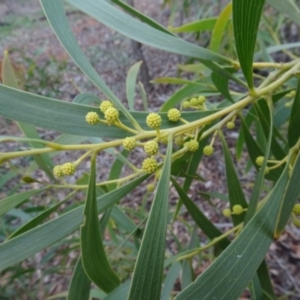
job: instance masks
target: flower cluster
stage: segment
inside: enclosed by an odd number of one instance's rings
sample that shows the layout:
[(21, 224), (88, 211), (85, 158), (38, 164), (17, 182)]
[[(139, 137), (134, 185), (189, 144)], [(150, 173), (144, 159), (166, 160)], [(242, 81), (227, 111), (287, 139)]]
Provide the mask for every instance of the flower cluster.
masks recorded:
[(53, 173), (55, 177), (57, 177), (70, 176), (74, 174), (76, 170), (76, 165), (72, 162), (67, 162), (62, 165), (58, 165), (53, 168)]
[(188, 100), (183, 101), (182, 106), (182, 108), (186, 109), (187, 108), (193, 108), (201, 110), (204, 109), (204, 104), (206, 100), (206, 97), (202, 95), (200, 96), (191, 98), (188, 102)]

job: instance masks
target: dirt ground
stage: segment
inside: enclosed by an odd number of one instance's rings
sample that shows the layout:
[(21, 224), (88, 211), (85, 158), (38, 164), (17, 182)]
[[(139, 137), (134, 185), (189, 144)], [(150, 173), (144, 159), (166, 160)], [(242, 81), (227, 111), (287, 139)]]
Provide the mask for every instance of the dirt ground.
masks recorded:
[[(93, 93), (101, 98), (104, 96), (91, 84), (70, 59), (58, 41), (47, 23), (37, 0), (0, 0), (0, 58), (4, 50), (8, 50), (14, 63), (23, 67), (27, 71), (24, 80), (24, 86), (28, 91), (64, 100), (69, 102), (78, 94), (78, 90)], [(122, 101), (126, 103), (125, 84), (127, 71), (135, 61), (130, 41), (119, 34), (67, 5), (68, 18), (75, 34), (82, 48), (100, 75)], [(281, 237), (273, 243), (266, 257), (276, 292), (280, 296), (287, 296), (280, 299), (300, 299), (300, 230), (289, 224)], [(220, 216), (224, 203), (216, 199), (212, 199), (217, 209), (213, 209), (207, 201), (199, 195), (199, 191), (215, 191), (226, 194), (225, 164), (220, 158), (223, 154), (220, 146), (218, 146), (212, 158), (204, 160), (200, 166), (199, 173), (206, 181), (193, 186), (190, 191), (190, 195), (211, 220), (221, 229), (230, 227), (228, 220)], [(178, 63), (182, 61), (181, 57), (148, 47), (142, 47), (143, 53), (149, 69), (150, 77), (176, 76)], [(146, 0), (138, 2), (138, 8), (167, 27), (170, 14), (169, 8), (161, 9), (161, 0)], [(49, 287), (45, 293), (43, 286), (39, 285), (38, 299), (45, 299), (45, 295), (53, 295), (66, 289), (70, 279), (58, 275), (46, 275), (43, 282)], [(152, 91), (148, 96), (150, 109), (155, 110), (173, 93), (174, 87), (167, 85), (154, 85)], [(17, 135), (21, 134), (18, 128), (15, 124), (0, 117), (0, 135)], [(241, 161), (237, 162), (241, 182), (246, 191), (250, 182), (256, 174), (243, 172), (246, 162), (246, 156)], [(190, 237), (186, 228), (179, 223), (174, 223), (174, 232), (184, 241), (188, 241)], [(38, 268), (34, 261), (38, 261), (38, 265), (42, 261), (43, 253), (39, 253), (28, 262), (29, 266)], [(237, 134), (227, 132), (227, 137), (230, 141), (231, 150), (233, 154)], [(111, 159), (106, 156), (100, 158), (102, 167), (110, 168)], [(53, 138), (58, 135), (53, 132), (41, 132), (42, 137)], [(133, 195), (139, 199), (146, 189), (144, 185)], [(16, 184), (11, 182), (0, 193), (0, 197), (4, 197), (8, 189)], [(171, 196), (171, 203), (175, 202), (177, 195), (173, 190)], [(170, 238), (169, 251), (173, 250), (173, 244)], [(138, 164), (139, 162), (138, 153), (134, 153)], [(123, 203), (133, 203), (126, 198)], [(52, 264), (59, 265), (59, 258)], [(207, 266), (203, 265), (198, 271), (200, 272)], [(2, 168), (0, 174), (4, 174), (6, 170)], [(177, 16), (176, 22), (180, 22), (180, 16)], [(23, 299), (32, 300), (24, 295)], [(38, 277), (45, 276), (37, 272)], [(64, 160), (63, 156), (59, 159)]]

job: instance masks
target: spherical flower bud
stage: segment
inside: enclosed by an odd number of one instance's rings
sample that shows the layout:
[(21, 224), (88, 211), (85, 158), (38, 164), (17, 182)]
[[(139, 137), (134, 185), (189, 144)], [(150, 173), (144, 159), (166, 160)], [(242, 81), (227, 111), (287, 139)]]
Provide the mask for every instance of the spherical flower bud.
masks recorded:
[(104, 114), (106, 121), (107, 119), (108, 124), (111, 124), (115, 122), (119, 119), (119, 114), (118, 110), (113, 107), (111, 107), (107, 109)]
[(153, 184), (148, 184), (147, 187), (147, 191), (151, 193), (155, 190), (155, 185)]
[(270, 170), (267, 166), (264, 171), (265, 176), (266, 175), (269, 174)]
[(199, 142), (195, 140), (191, 140), (189, 141), (184, 143), (184, 147), (186, 147), (188, 151), (193, 152), (197, 151), (199, 147)]
[(143, 171), (145, 171), (147, 173), (151, 173), (155, 172), (156, 168), (157, 170), (158, 165), (156, 160), (154, 159), (156, 158), (151, 157), (149, 158), (147, 158), (143, 161), (142, 166)]
[(300, 220), (299, 219), (295, 217), (295, 218), (292, 219), (292, 223), (297, 227), (300, 228)]
[(256, 159), (256, 163), (258, 166), (262, 166), (262, 165), (264, 161), (264, 157), (262, 156), (258, 156)]
[(198, 99), (197, 98), (194, 98), (190, 99), (190, 104), (191, 106), (195, 106), (198, 105)]
[(73, 175), (75, 173), (76, 169), (76, 167), (74, 163), (72, 162), (67, 162), (62, 165), (62, 169), (63, 175), (68, 176)]
[(223, 215), (224, 216), (228, 218), (231, 216), (231, 210), (228, 208), (227, 208), (222, 211)]
[(167, 114), (168, 119), (172, 122), (176, 122), (180, 120), (181, 116), (181, 112), (177, 109), (175, 108), (173, 108), (169, 110)]
[(176, 137), (174, 141), (177, 146), (182, 146), (184, 143), (184, 139), (182, 135), (180, 135)]
[(243, 213), (243, 208), (242, 206), (237, 204), (238, 205), (234, 205), (232, 208), (233, 215), (234, 214), (239, 215)]
[(158, 143), (155, 141), (149, 141), (145, 143), (144, 148), (145, 151), (147, 155), (155, 155), (158, 151)]
[(113, 107), (113, 103), (112, 102), (108, 100), (105, 100), (101, 102), (100, 107), (101, 112), (105, 113), (105, 112), (108, 108)]
[(85, 115), (87, 116), (85, 117), (88, 124), (94, 125), (98, 123), (99, 121), (99, 115), (95, 112), (89, 112)]
[(163, 136), (165, 137), (160, 137), (159, 142), (166, 145), (168, 144), (168, 136)]
[(154, 129), (159, 129), (160, 125), (161, 127), (162, 120), (160, 115), (156, 113), (151, 113), (147, 116), (146, 121), (147, 125), (151, 128)]
[(206, 97), (202, 95), (203, 96), (199, 96), (198, 99), (198, 104), (202, 104), (206, 101)]
[(162, 169), (158, 169), (160, 170), (156, 171), (155, 176), (156, 179), (159, 179), (160, 178), (162, 173)]
[(292, 210), (295, 215), (300, 215), (300, 204), (295, 204), (293, 208), (293, 210)]
[(56, 177), (62, 177), (64, 174), (62, 168), (62, 166), (60, 165), (58, 165), (54, 167), (53, 170), (53, 175)]
[(232, 129), (234, 129), (235, 125), (235, 123), (231, 121), (229, 121), (228, 123), (227, 121), (226, 127), (231, 130)]
[(131, 137), (128, 137), (123, 140), (123, 145), (124, 149), (129, 151), (133, 150), (136, 146), (137, 143), (135, 138)]
[(207, 156), (211, 156), (214, 152), (214, 148), (210, 145), (206, 145), (208, 146), (205, 146), (203, 150), (203, 154)]
[(189, 108), (190, 106), (190, 102), (189, 101), (185, 101), (182, 103), (182, 107), (185, 108)]

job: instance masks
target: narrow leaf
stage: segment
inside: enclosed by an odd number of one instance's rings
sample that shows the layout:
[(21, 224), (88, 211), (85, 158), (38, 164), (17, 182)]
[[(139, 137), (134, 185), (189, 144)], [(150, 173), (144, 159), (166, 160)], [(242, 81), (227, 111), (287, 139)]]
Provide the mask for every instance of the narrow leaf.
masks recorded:
[(95, 103), (99, 105), (100, 103), (100, 99), (95, 95), (91, 93), (88, 93), (84, 92), (86, 93), (81, 93), (77, 95), (76, 96), (73, 100), (73, 103), (83, 104), (85, 105), (94, 106)]
[(274, 7), (281, 13), (284, 13), (288, 15), (288, 16), (291, 20), (299, 25), (300, 25), (300, 11), (296, 4), (293, 1), (289, 0), (281, 1), (283, 0), (267, 0), (267, 2)]
[(202, 85), (196, 81), (192, 81), (184, 79), (172, 77), (158, 77), (160, 78), (156, 78), (152, 80), (151, 79), (151, 83), (164, 84), (175, 84), (182, 85), (191, 84)]
[[(242, 188), (240, 184), (240, 181), (235, 170), (227, 144), (224, 137), (222, 133), (219, 134), (221, 135), (219, 135), (221, 139), (223, 148), (225, 160), (226, 174), (228, 191), (231, 210), (234, 205), (240, 205), (244, 208), (247, 208), (248, 205), (245, 198)], [(232, 217), (234, 225), (237, 225), (242, 222), (245, 216), (245, 212), (240, 215), (232, 215)]]
[[(179, 185), (172, 177), (171, 179), (173, 184), (175, 188), (183, 203), (187, 209), (189, 213), (197, 225), (205, 234), (208, 238), (212, 240), (217, 237), (223, 234), (222, 233), (222, 232), (213, 225), (212, 223), (204, 214), (188, 196)], [(218, 245), (223, 249), (224, 249), (230, 244), (229, 240), (225, 239), (223, 239), (218, 242)]]
[(181, 265), (180, 262), (175, 262), (170, 268), (167, 273), (166, 277), (164, 281), (164, 285), (162, 290), (162, 294), (160, 300), (169, 300), (170, 298), (170, 296), (173, 290), (174, 285), (179, 275), (181, 269)]
[(144, 23), (156, 29), (168, 34), (173, 35), (170, 31), (154, 20), (150, 18), (143, 14), (139, 11), (133, 7), (124, 2), (120, 0), (112, 0), (112, 2), (120, 7), (129, 13), (133, 16), (138, 18), (139, 19)]
[(134, 271), (128, 299), (133, 300), (156, 300), (160, 299), (161, 288), (162, 284), (165, 248), (166, 234), (168, 214), (169, 182), (171, 165), (172, 143), (171, 137), (169, 137), (168, 143), (168, 147), (161, 176), (159, 181), (151, 208), (138, 255)]
[[(124, 115), (133, 123), (135, 122), (130, 113), (105, 83), (102, 79), (97, 73), (87, 58), (82, 51), (73, 34), (66, 17), (63, 6), (63, 1), (59, 0), (54, 1), (44, 0), (40, 0), (41, 5), (48, 20), (53, 30), (63, 46), (68, 53), (76, 64), (101, 91), (115, 104), (117, 108), (121, 110)], [(107, 3), (101, 0), (101, 6)]]
[(136, 82), (138, 74), (140, 67), (143, 62), (141, 61), (140, 61), (131, 66), (130, 68), (127, 75), (126, 82), (126, 93), (129, 106), (129, 109), (133, 111), (134, 109), (134, 104), (135, 90)]
[(84, 224), (81, 227), (81, 236), (80, 234), (82, 264), (88, 277), (100, 288), (107, 293), (111, 292), (113, 290), (120, 284), (120, 280), (112, 269), (107, 259), (103, 244), (99, 226), (96, 197), (96, 183), (95, 158), (93, 155), (91, 162), (91, 169), (88, 190), (84, 212), (85, 218)]
[(43, 189), (33, 190), (25, 192), (24, 192), (7, 197), (0, 200), (0, 215), (2, 215), (4, 214), (15, 207), (21, 204), (27, 200), (32, 196), (40, 193), (46, 190), (45, 188)]
[(143, 84), (141, 84), (143, 83), (139, 81), (138, 84), (139, 84), (140, 92), (142, 100), (144, 111), (148, 111), (148, 104), (147, 95)]
[(300, 125), (300, 78), (298, 78), (298, 84), (296, 94), (294, 100), (290, 117), (289, 121), (288, 132), (288, 137), (289, 147), (291, 148), (296, 144), (300, 137), (300, 129), (299, 131)]
[(70, 199), (76, 192), (76, 191), (68, 195), (65, 199), (54, 205), (37, 216), (33, 218), (33, 219), (26, 223), (11, 234), (6, 240), (11, 239), (39, 225), (48, 217), (54, 212), (56, 212), (61, 205)]
[(279, 179), (264, 205), (255, 215), (235, 239), (222, 253), (207, 270), (198, 277), (195, 282), (182, 291), (175, 299), (178, 300), (183, 300), (187, 299), (192, 300), (197, 299), (201, 300), (216, 299), (237, 299), (241, 294), (255, 273), (261, 263), (273, 240), (273, 234), (275, 227), (276, 221), (274, 217), (278, 212), (284, 193), (284, 189), (288, 180), (287, 167)]
[(222, 11), (219, 16), (212, 32), (212, 34), (209, 48), (213, 51), (218, 52), (220, 47), (224, 32), (226, 28), (227, 24), (232, 12), (232, 4), (230, 1)]
[[(3, 242), (0, 246), (0, 271), (13, 264), (20, 262), (63, 238), (78, 229), (83, 221), (83, 206), (80, 206), (67, 213), (66, 213), (59, 217), (18, 236), (10, 240)], [(97, 198), (98, 213), (104, 212), (107, 208), (116, 203), (123, 197), (127, 195), (131, 191), (148, 177), (148, 175), (144, 175), (132, 181), (118, 189)]]
[(120, 285), (114, 290), (105, 297), (104, 296), (103, 300), (123, 300), (127, 297), (130, 286), (130, 280), (128, 280), (126, 281)]
[[(35, 125), (39, 127), (51, 129), (61, 132), (77, 135), (93, 137), (124, 138), (130, 134), (115, 126), (109, 126), (104, 124), (90, 125), (85, 121), (85, 116), (88, 112), (93, 111), (99, 113), (99, 109), (90, 107), (83, 105), (60, 101), (53, 99), (32, 94), (4, 86), (0, 84), (0, 115), (13, 120), (24, 122)], [(210, 111), (188, 112), (182, 113), (182, 117), (189, 121), (193, 121), (209, 115), (218, 110), (208, 110)], [(149, 112), (133, 112), (132, 114), (135, 120), (144, 128), (149, 129), (146, 123), (146, 118)], [(165, 113), (161, 113), (162, 119), (162, 129), (166, 128), (175, 127), (168, 120)], [(121, 114), (120, 119), (123, 124), (130, 126), (130, 122)], [(179, 100), (177, 94), (176, 101), (180, 101)]]
[(214, 27), (217, 21), (217, 18), (206, 18), (208, 19), (203, 19), (187, 23), (179, 27), (169, 27), (169, 29), (173, 32), (178, 33), (187, 32), (191, 32), (208, 31), (213, 30)]
[(300, 152), (298, 152), (298, 154), (293, 166), (290, 179), (288, 183), (283, 201), (282, 201), (280, 209), (277, 220), (275, 235), (276, 238), (280, 236), (280, 235), (284, 229), (289, 219), (294, 205), (298, 199), (300, 194), (300, 186), (299, 182), (300, 174)]
[(68, 293), (68, 296), (67, 300), (72, 300), (76, 299), (85, 300), (89, 300), (91, 282), (89, 278), (87, 276), (83, 267), (81, 257), (79, 257), (72, 276), (71, 282)]
[[(232, 60), (204, 48), (195, 45), (178, 38), (162, 32), (153, 28), (146, 24), (144, 24), (127, 15), (123, 12), (117, 9), (107, 2), (104, 1), (98, 2), (91, 0), (87, 0), (83, 2), (79, 0), (68, 0), (68, 2), (97, 20), (102, 23), (128, 37), (141, 43), (170, 52), (197, 58), (206, 66), (210, 69), (220, 73), (222, 75), (230, 78), (240, 84), (244, 85), (243, 81), (221, 68), (217, 63), (233, 63)], [(55, 3), (58, 1), (40, 0), (43, 2)]]
[(253, 82), (253, 71), (252, 65), (255, 46), (257, 33), (259, 25), (262, 10), (265, 0), (232, 0), (233, 6), (233, 21), (234, 33), (236, 45), (236, 49), (240, 64), (250, 90), (253, 90), (254, 87)]
[[(2, 65), (2, 76), (3, 84), (10, 87), (18, 89), (19, 88), (18, 83), (15, 77), (15, 75), (10, 59), (9, 55), (7, 51), (4, 52), (4, 57)], [(52, 172), (53, 164), (48, 154), (40, 154), (38, 155), (34, 155), (33, 157), (38, 166), (53, 180), (55, 179)], [(39, 135), (35, 127), (29, 124), (19, 123), (17, 124), (26, 137), (35, 139), (39, 139)], [(38, 144), (30, 143), (31, 147), (42, 147)]]
[[(234, 101), (231, 96), (230, 94), (228, 85), (229, 79), (223, 76), (221, 76), (217, 73), (216, 72), (212, 72), (211, 78), (214, 84), (220, 93), (228, 100), (233, 103), (234, 103)], [(231, 69), (230, 71), (232, 71)]]

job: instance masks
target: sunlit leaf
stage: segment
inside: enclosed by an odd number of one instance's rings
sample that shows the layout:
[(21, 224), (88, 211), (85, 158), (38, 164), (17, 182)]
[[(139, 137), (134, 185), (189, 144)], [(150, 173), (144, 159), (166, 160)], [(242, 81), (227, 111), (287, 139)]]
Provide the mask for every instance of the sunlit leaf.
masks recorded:
[(169, 29), (173, 32), (177, 33), (188, 32), (196, 32), (208, 30), (213, 30), (214, 27), (217, 21), (217, 18), (205, 18), (207, 19), (202, 19), (188, 23), (185, 24), (179, 27), (169, 27)]
[(224, 32), (227, 24), (232, 12), (232, 4), (230, 1), (222, 11), (219, 16), (212, 32), (212, 34), (209, 48), (213, 51), (218, 52), (220, 47)]

